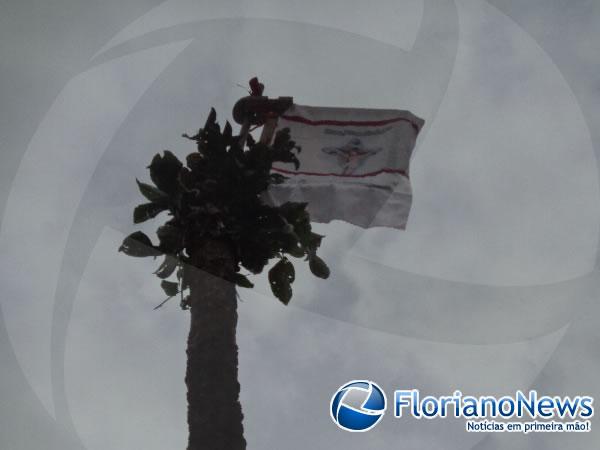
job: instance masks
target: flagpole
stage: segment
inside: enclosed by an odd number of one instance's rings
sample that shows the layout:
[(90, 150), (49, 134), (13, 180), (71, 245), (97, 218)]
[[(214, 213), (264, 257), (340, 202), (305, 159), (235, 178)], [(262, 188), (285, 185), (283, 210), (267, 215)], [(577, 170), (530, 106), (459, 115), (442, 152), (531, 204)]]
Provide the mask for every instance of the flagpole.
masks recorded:
[(243, 149), (245, 145), (250, 126), (250, 121), (247, 117), (242, 122), (239, 135), (239, 145), (241, 149)]
[(269, 145), (271, 141), (276, 128), (278, 123), (278, 115), (274, 113), (270, 113), (263, 127), (260, 139), (260, 143), (267, 145)]

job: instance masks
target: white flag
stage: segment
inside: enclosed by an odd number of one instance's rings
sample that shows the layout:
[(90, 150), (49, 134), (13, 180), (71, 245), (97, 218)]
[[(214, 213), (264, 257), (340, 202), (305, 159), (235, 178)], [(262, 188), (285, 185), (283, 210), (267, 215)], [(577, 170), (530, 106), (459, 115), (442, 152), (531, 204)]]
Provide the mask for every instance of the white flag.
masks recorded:
[(298, 156), (300, 166), (297, 171), (291, 164), (275, 163), (272, 170), (289, 178), (282, 184), (272, 186), (268, 192), (275, 205), (288, 201), (307, 202), (312, 221), (326, 223), (332, 220), (342, 220), (364, 228), (376, 226), (381, 226), (401, 229), (405, 228), (412, 201), (412, 195), (409, 177), (409, 164), (416, 138), (425, 121), (407, 111), (374, 109), (317, 107), (293, 105), (279, 118), (277, 129), (290, 128), (291, 136), (302, 149)]

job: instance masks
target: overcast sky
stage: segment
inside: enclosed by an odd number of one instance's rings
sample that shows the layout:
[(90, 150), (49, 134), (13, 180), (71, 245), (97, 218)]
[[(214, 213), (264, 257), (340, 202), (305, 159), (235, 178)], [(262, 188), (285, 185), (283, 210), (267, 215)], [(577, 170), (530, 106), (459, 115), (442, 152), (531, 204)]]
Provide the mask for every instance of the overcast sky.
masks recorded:
[[(600, 394), (599, 316), (597, 259), (600, 219), (597, 153), (600, 145), (599, 61), (592, 43), (599, 41), (600, 7), (593, 1), (546, 1), (414, 0), (371, 3), (340, 1), (185, 1), (31, 2), (3, 1), (0, 17), (0, 208), (0, 447), (103, 450), (185, 448), (186, 437), (184, 369), (188, 317), (174, 302), (155, 312), (151, 309), (162, 300), (158, 280), (150, 274), (158, 262), (127, 258), (115, 251), (124, 236), (132, 231), (131, 210), (141, 200), (133, 179), (149, 179), (145, 167), (156, 152), (169, 148), (182, 158), (194, 148), (179, 135), (196, 130), (214, 105), (222, 122), (230, 117), (231, 105), (245, 93), (237, 85), (258, 74), (271, 96), (292, 95), (299, 104), (407, 109), (426, 120), (411, 163), (413, 206), (406, 231), (379, 228), (363, 230), (341, 222), (314, 225), (326, 237), (322, 251), (333, 272), (327, 283), (300, 269), (291, 306), (279, 305), (260, 276), (255, 291), (241, 290), (239, 335), (242, 399), (248, 448), (517, 449), (600, 448), (595, 420), (590, 434), (475, 435), (465, 433), (462, 421), (397, 421), (389, 413), (373, 431), (358, 436), (338, 430), (328, 416), (329, 399), (337, 387), (352, 379), (365, 378), (378, 382), (388, 393), (397, 388), (417, 388), (429, 393), (508, 394), (531, 387), (549, 395)], [(152, 233), (159, 222), (142, 226)]]

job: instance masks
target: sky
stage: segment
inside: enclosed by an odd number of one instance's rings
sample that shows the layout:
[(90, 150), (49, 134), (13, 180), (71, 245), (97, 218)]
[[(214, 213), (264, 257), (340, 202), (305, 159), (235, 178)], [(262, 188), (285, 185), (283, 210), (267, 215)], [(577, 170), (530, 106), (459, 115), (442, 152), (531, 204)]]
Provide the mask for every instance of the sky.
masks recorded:
[[(597, 257), (600, 215), (597, 152), (600, 147), (598, 61), (592, 43), (598, 41), (600, 8), (594, 1), (425, 0), (362, 2), (185, 1), (57, 2), (2, 2), (0, 18), (0, 218), (0, 447), (92, 450), (184, 448), (186, 439), (184, 368), (188, 316), (174, 303), (153, 311), (163, 297), (153, 271), (158, 262), (127, 258), (115, 251), (123, 238), (132, 231), (131, 210), (141, 200), (134, 179), (148, 180), (146, 167), (154, 154), (168, 148), (181, 157), (194, 149), (180, 134), (197, 130), (212, 105), (224, 123), (248, 78), (258, 74), (270, 96), (292, 95), (299, 104), (407, 109), (426, 120), (411, 161), (413, 205), (406, 230), (362, 229), (340, 222), (314, 225), (326, 237), (321, 252), (333, 271), (326, 283), (300, 268), (292, 303), (286, 308), (273, 298), (263, 277), (256, 277), (256, 290), (241, 290), (239, 328), (241, 397), (248, 448), (517, 449), (600, 448), (594, 419), (591, 434), (467, 434), (461, 421), (396, 420), (389, 413), (373, 431), (360, 435), (339, 431), (328, 416), (329, 400), (339, 386), (353, 379), (373, 379), (389, 392), (397, 388), (417, 388), (430, 393), (504, 394), (532, 388), (550, 395), (599, 394), (600, 352)], [(141, 227), (150, 234), (158, 225), (157, 221)]]

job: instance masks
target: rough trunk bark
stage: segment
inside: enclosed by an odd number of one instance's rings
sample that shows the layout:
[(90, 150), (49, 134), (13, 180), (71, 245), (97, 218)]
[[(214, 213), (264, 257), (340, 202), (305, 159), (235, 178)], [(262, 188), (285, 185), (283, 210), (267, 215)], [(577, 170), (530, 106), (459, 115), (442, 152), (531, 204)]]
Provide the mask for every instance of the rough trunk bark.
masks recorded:
[(193, 268), (190, 271), (190, 301), (191, 321), (187, 347), (187, 368), (185, 380), (187, 387), (189, 439), (187, 450), (245, 450), (246, 442), (243, 436), (243, 416), (239, 399), (240, 386), (238, 380), (238, 349), (236, 341), (237, 305), (235, 286), (222, 278), (233, 272), (235, 266), (232, 252), (227, 244), (219, 241), (209, 241), (195, 245), (191, 254)]

